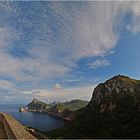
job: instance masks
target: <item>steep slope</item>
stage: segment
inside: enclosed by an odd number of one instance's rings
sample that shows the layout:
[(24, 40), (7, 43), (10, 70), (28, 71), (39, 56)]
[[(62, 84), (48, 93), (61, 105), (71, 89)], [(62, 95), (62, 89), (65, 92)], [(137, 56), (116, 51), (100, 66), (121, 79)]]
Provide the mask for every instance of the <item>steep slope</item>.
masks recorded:
[(98, 111), (102, 112), (107, 111), (112, 111), (116, 108), (123, 107), (123, 108), (127, 107), (128, 108), (134, 106), (135, 106), (139, 107), (140, 99), (140, 82), (139, 80), (135, 80), (125, 76), (119, 75), (116, 76), (108, 80), (104, 83), (100, 83), (94, 90), (91, 101), (89, 102), (88, 107), (89, 109), (98, 108)]
[(47, 109), (49, 106), (45, 103), (41, 101), (37, 100), (39, 99), (33, 98), (32, 102), (27, 105), (26, 107), (28, 111), (36, 111), (34, 112), (38, 111), (41, 112), (43, 110)]
[(60, 138), (58, 137), (67, 138), (140, 138), (140, 82), (139, 80), (135, 80), (128, 77), (126, 76), (118, 75), (114, 77), (113, 77), (105, 82), (104, 83), (100, 83), (94, 90), (91, 101), (89, 103), (86, 107), (78, 111), (77, 114), (76, 118), (73, 122), (73, 123), (66, 127), (49, 133), (51, 138)]
[(75, 99), (77, 100), (73, 100), (62, 103), (61, 102), (57, 103), (49, 108), (48, 111), (49, 114), (62, 118), (65, 120), (71, 120), (73, 119), (75, 115), (75, 111), (84, 107), (88, 104), (88, 101), (86, 101)]
[(56, 103), (57, 110), (58, 108), (60, 111), (65, 109), (69, 109), (70, 110), (75, 111), (86, 106), (88, 103), (88, 101), (81, 100), (77, 99), (69, 101), (67, 101), (63, 103), (59, 102), (60, 103)]

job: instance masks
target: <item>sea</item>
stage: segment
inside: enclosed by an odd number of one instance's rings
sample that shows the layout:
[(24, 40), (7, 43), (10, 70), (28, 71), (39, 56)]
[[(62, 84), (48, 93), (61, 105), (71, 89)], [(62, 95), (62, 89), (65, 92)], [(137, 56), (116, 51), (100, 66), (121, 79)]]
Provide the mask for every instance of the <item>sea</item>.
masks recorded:
[(37, 129), (41, 131), (48, 131), (64, 126), (65, 122), (61, 119), (51, 115), (46, 114), (48, 113), (31, 112), (19, 112), (19, 107), (24, 106), (22, 105), (1, 105), (0, 103), (0, 112), (2, 112), (7, 113), (11, 115), (22, 124), (25, 126), (29, 126)]

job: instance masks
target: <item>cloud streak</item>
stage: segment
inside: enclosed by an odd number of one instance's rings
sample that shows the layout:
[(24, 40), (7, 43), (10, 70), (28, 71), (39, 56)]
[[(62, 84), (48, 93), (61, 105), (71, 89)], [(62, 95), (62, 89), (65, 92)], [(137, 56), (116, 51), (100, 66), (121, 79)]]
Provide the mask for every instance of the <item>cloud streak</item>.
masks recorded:
[(31, 90), (27, 91), (23, 91), (21, 92), (23, 96), (28, 97), (28, 101), (32, 99), (34, 97), (35, 97), (41, 100), (46, 100), (46, 102), (49, 98), (49, 100), (62, 101), (74, 99), (77, 99), (90, 100), (90, 99), (92, 95), (92, 91), (95, 86), (86, 86), (84, 87), (76, 87), (56, 89), (49, 89), (51, 90), (45, 89)]
[(14, 89), (16, 88), (16, 85), (11, 82), (10, 82), (6, 80), (0, 80), (0, 90), (1, 88), (4, 89), (11, 89), (9, 90)]
[[(110, 64), (106, 57), (115, 49), (117, 43), (120, 38), (122, 27), (135, 34), (140, 32), (140, 2), (87, 2), (82, 2), (5, 2), (0, 2), (0, 18), (2, 19), (0, 22), (0, 75), (6, 75), (12, 78), (18, 82), (24, 82), (35, 83), (57, 77), (62, 78), (66, 76), (70, 77), (75, 69), (80, 67), (79, 65), (79, 61), (92, 58), (93, 62), (85, 65), (90, 69), (97, 69), (104, 66), (108, 66)], [(74, 89), (63, 90), (62, 93), (67, 92), (72, 94), (68, 97), (74, 96), (74, 90), (78, 91), (77, 97), (83, 96), (81, 88), (79, 90), (74, 88)], [(127, 25), (124, 25), (124, 17), (131, 13), (131, 18)], [(75, 77), (67, 80), (71, 82), (79, 78)], [(57, 98), (65, 98), (65, 94), (61, 94), (62, 97), (57, 96)], [(40, 96), (47, 94), (41, 91)], [(3, 82), (2, 85), (6, 86)], [(5, 84), (9, 87), (8, 83)]]
[(89, 64), (90, 68), (95, 69), (102, 67), (109, 66), (110, 64), (108, 60), (104, 59), (98, 59), (96, 60), (92, 63)]
[[(10, 2), (7, 6), (6, 2), (7, 11), (14, 9), (13, 12), (14, 16), (8, 13), (7, 17), (12, 17), (11, 20), (16, 18), (18, 24), (22, 25), (18, 28), (14, 28), (19, 32), (17, 39), (13, 40), (20, 45), (18, 50), (22, 49), (22, 44), (29, 44), (28, 48), (24, 48), (29, 54), (29, 56), (22, 59), (15, 57), (13, 53), (9, 54), (7, 52), (3, 54), (1, 61), (5, 59), (7, 63), (0, 63), (4, 68), (0, 68), (0, 72), (9, 74), (18, 80), (23, 78), (25, 81), (25, 77), (32, 78), (36, 78), (40, 79), (44, 77), (61, 75), (69, 73), (74, 67), (78, 67), (78, 61), (84, 58), (101, 56), (102, 57), (108, 55), (110, 51), (114, 48), (119, 38), (119, 32), (118, 28), (119, 23), (125, 14), (127, 8), (126, 3), (114, 2), (49, 2), (33, 2), (33, 7), (29, 2), (29, 7), (24, 6), (27, 3), (24, 3), (22, 8), (19, 2), (15, 3)], [(7, 39), (13, 36), (13, 34), (7, 32), (5, 28), (0, 29), (1, 38), (1, 42), (2, 46), (6, 46)], [(138, 15), (138, 10), (132, 5), (131, 12), (133, 8), (134, 15)], [(23, 11), (28, 8), (31, 10), (25, 12)], [(29, 42), (28, 38), (29, 34), (31, 39)], [(32, 31), (28, 33), (28, 29)], [(18, 13), (15, 13), (16, 9)], [(3, 69), (7, 67), (7, 70)], [(19, 10), (21, 8), (24, 10)], [(22, 18), (22, 23), (20, 23)], [(49, 9), (48, 11), (45, 9)]]

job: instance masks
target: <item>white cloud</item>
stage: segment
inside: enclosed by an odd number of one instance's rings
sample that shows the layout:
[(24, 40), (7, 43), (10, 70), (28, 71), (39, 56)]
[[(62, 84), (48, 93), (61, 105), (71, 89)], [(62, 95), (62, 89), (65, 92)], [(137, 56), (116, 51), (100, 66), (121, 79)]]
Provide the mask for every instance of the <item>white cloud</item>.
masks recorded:
[(56, 83), (53, 87), (54, 90), (60, 90), (62, 88), (60, 84), (58, 83)]
[[(59, 27), (59, 30), (62, 34), (62, 38), (59, 34), (54, 37), (57, 42), (56, 47), (51, 47), (50, 45), (49, 49), (50, 55), (54, 56), (55, 55), (59, 57), (58, 62), (64, 63), (64, 65), (66, 65), (70, 64), (70, 67), (75, 62), (81, 59), (82, 58), (93, 56), (100, 56), (105, 55), (114, 48), (117, 42), (118, 38), (118, 33), (113, 31), (114, 29), (114, 24), (116, 24), (115, 19), (118, 23), (120, 17), (118, 17), (118, 13), (120, 12), (120, 8), (118, 3), (112, 4), (114, 3), (96, 2), (91, 2), (83, 3), (85, 2), (78, 4), (82, 7), (79, 8), (77, 2), (70, 4), (68, 8), (67, 5), (56, 3), (54, 3), (51, 5), (56, 14), (52, 15), (58, 20), (57, 26)], [(49, 30), (51, 33), (46, 37), (53, 38), (54, 34)], [(53, 42), (49, 42), (50, 44), (48, 44), (53, 46)]]
[(133, 15), (132, 19), (128, 25), (127, 24), (126, 29), (134, 34), (136, 34), (140, 32), (140, 1), (136, 1), (138, 2), (131, 2), (131, 5), (129, 5), (129, 9), (130, 11)]
[(134, 15), (136, 16), (140, 16), (140, 1), (136, 1), (138, 2), (131, 2), (131, 4), (130, 8)]
[(16, 88), (16, 85), (13, 83), (6, 80), (0, 80), (0, 88), (5, 89), (11, 89), (11, 90)]
[(89, 63), (89, 67), (94, 69), (106, 66), (110, 65), (109, 61), (105, 59), (98, 59), (96, 60), (91, 63)]
[[(31, 24), (29, 25), (34, 27), (33, 33), (28, 35), (33, 36), (29, 42), (28, 42), (30, 46), (27, 50), (31, 57), (19, 58), (15, 57), (8, 53), (9, 48), (14, 41), (19, 41), (21, 43), (25, 43), (20, 40), (19, 35), (23, 37), (24, 33), (26, 35), (23, 24), (20, 25), (20, 31), (16, 30), (17, 31), (13, 30), (12, 25), (7, 26), (7, 24), (4, 26), (0, 26), (0, 74), (8, 75), (17, 80), (22, 81), (34, 82), (38, 81), (52, 77), (67, 75), (69, 76), (69, 82), (72, 82), (70, 73), (74, 68), (78, 67), (78, 61), (84, 58), (94, 57), (98, 57), (99, 59), (89, 64), (89, 68), (98, 68), (102, 66), (106, 66), (110, 64), (106, 57), (106, 56), (110, 54), (115, 47), (120, 37), (120, 32), (121, 28), (127, 27), (129, 31), (136, 34), (140, 32), (140, 2), (120, 2), (97, 2), (93, 1), (89, 2), (68, 2), (70, 3), (62, 2), (64, 3), (58, 2), (48, 3), (49, 12), (50, 16), (47, 14), (45, 5), (41, 3), (37, 3), (36, 8), (38, 9), (32, 9), (31, 12), (39, 11), (41, 12), (35, 13), (33, 21), (26, 21)], [(41, 97), (45, 97), (48, 96), (52, 98), (64, 99), (63, 96), (68, 98), (79, 97), (86, 98), (86, 94), (89, 87), (84, 87), (64, 89), (58, 84), (56, 84), (56, 87), (61, 87), (59, 93), (61, 89), (62, 94), (54, 94), (54, 91), (46, 90), (41, 90), (38, 94), (34, 93)], [(127, 13), (132, 13), (132, 18), (129, 25), (120, 25), (123, 23), (122, 21)], [(14, 9), (9, 3), (6, 3), (6, 11), (10, 11), (5, 13), (9, 13), (8, 18), (11, 19), (11, 11), (16, 10), (16, 5)], [(2, 82), (2, 87), (9, 87), (13, 88), (14, 85), (10, 85), (9, 83)], [(18, 19), (23, 13), (19, 9), (19, 13), (15, 12), (15, 18), (17, 15)], [(23, 14), (31, 15), (27, 12)], [(21, 20), (25, 22), (25, 19)], [(32, 97), (32, 91), (30, 92)], [(26, 94), (24, 92), (23, 96)]]
[(140, 19), (136, 19), (139, 20), (138, 22), (133, 22), (133, 25), (129, 26), (131, 25), (127, 25), (126, 28), (126, 29), (134, 34), (136, 34), (140, 32), (140, 24), (138, 23), (140, 23)]
[(67, 82), (80, 82), (80, 79), (65, 79), (62, 81)]
[(64, 101), (68, 100), (77, 99), (90, 100), (92, 95), (93, 90), (95, 86), (87, 86), (81, 87), (82, 86), (78, 87), (64, 88), (58, 89), (60, 90), (53, 89), (47, 90), (49, 89), (43, 89), (33, 90), (25, 91), (21, 91), (22, 95), (23, 96), (28, 97), (28, 100), (30, 100), (34, 97), (35, 98), (37, 98), (41, 100), (45, 100), (47, 101), (48, 99), (53, 100), (60, 101)]
[[(43, 78), (60, 76), (69, 73), (74, 67), (78, 67), (77, 62), (83, 58), (93, 57), (100, 56), (102, 57), (110, 54), (114, 48), (119, 38), (119, 26), (125, 14), (131, 11), (135, 17), (139, 16), (139, 7), (137, 3), (127, 2), (72, 2), (67, 5), (67, 3), (55, 2), (48, 4), (50, 11), (50, 16), (54, 18), (56, 21), (51, 21), (45, 10), (44, 4), (39, 3), (37, 7), (38, 9), (40, 8), (41, 12), (35, 14), (40, 14), (36, 20), (36, 24), (31, 23), (35, 28), (35, 35), (33, 40), (31, 40), (31, 47), (27, 50), (32, 57), (22, 59), (16, 58), (10, 55), (6, 52), (0, 54), (0, 74), (7, 74), (18, 80), (30, 80), (28, 81), (40, 80)], [(11, 43), (8, 41), (14, 41), (18, 39), (18, 34), (25, 34), (23, 30), (17, 34), (10, 29), (5, 27), (0, 27), (0, 47), (5, 48)], [(135, 26), (128, 26), (130, 31), (137, 32), (140, 24), (136, 24)], [(103, 65), (108, 65), (107, 59), (104, 63), (102, 59)], [(8, 4), (8, 7), (12, 7), (10, 3), (6, 3), (6, 8)], [(54, 32), (53, 28), (54, 29), (58, 32)], [(28, 15), (31, 13), (25, 13)], [(22, 12), (17, 14), (22, 14)], [(12, 10), (12, 8), (9, 9)]]

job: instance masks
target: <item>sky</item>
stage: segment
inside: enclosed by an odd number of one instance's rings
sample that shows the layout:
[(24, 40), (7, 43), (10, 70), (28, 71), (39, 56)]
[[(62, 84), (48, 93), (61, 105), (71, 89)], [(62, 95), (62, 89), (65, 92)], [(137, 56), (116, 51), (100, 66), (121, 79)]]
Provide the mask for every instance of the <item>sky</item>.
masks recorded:
[(115, 75), (122, 74), (133, 78), (140, 79), (140, 52), (140, 2), (130, 1), (119, 1), (114, 2), (108, 1), (109, 2), (92, 1), (88, 2), (84, 1), (63, 1), (59, 2), (39, 1), (30, 2), (28, 1), (8, 1), (2, 2), (1, 0), (0, 5), (0, 103), (5, 104), (13, 104), (26, 103), (35, 98), (48, 102), (54, 101), (64, 101), (74, 99), (79, 99), (90, 100), (92, 95), (93, 89), (101, 82), (103, 82)]

